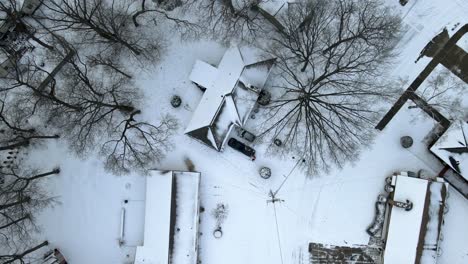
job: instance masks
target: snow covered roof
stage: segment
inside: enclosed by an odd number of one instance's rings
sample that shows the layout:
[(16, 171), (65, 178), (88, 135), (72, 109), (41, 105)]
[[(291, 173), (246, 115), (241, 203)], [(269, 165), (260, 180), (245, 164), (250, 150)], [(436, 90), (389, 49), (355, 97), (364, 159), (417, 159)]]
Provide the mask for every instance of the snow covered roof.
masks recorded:
[(203, 96), (186, 129), (185, 133), (220, 151), (230, 131), (234, 125), (242, 126), (247, 119), (250, 112), (254, 106), (261, 90), (263, 87), (274, 64), (275, 59), (260, 59), (257, 54), (247, 49), (242, 50), (237, 47), (232, 47), (226, 51), (217, 68), (201, 61), (196, 62), (190, 75), (190, 80), (200, 86), (206, 89)]
[(280, 11), (285, 8), (286, 8), (288, 3), (291, 3), (295, 1), (277, 0), (269, 0), (261, 3), (259, 5), (262, 9), (266, 11), (270, 14), (274, 16)]
[(438, 139), (434, 145), (430, 149), (435, 155), (448, 165), (455, 171), (465, 178), (468, 181), (468, 122), (461, 122), (454, 122), (448, 129), (443, 136)]
[(2, 49), (0, 47), (0, 63), (2, 63), (9, 59), (9, 55)]
[(40, 0), (24, 0), (24, 2), (21, 6), (21, 10), (23, 13), (31, 15), (32, 14), (37, 10), (42, 3), (44, 1)]
[(394, 190), (392, 199), (396, 202), (405, 202), (410, 201), (412, 204), (412, 210), (407, 210), (394, 206), (390, 206), (390, 211), (389, 215), (385, 249), (383, 258), (385, 264), (400, 263), (436, 263), (439, 238), (448, 185), (440, 178), (435, 181), (430, 181), (425, 179), (410, 177), (405, 173), (401, 173), (392, 177), (392, 183)]
[(197, 263), (197, 251), (199, 211), (199, 193), (200, 173), (194, 172), (162, 171), (152, 171), (147, 178), (146, 185), (145, 223), (144, 230), (144, 245), (137, 247), (135, 260), (134, 264), (184, 264)]

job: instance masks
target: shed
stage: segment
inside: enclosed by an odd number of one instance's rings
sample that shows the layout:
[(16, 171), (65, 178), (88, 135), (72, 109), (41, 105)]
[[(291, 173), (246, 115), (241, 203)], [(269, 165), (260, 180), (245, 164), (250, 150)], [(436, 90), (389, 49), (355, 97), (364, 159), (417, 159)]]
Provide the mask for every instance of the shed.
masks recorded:
[[(436, 180), (429, 180), (420, 178), (412, 177), (406, 172), (401, 172), (392, 176), (391, 180), (391, 184), (394, 188), (393, 194), (391, 192), (390, 198), (394, 203), (389, 203), (387, 212), (386, 225), (386, 232), (384, 232), (385, 246), (383, 257), (383, 264), (389, 264), (409, 263), (422, 264), (433, 264), (437, 263), (437, 259), (446, 198), (447, 196), (448, 184), (441, 178), (436, 178)], [(409, 210), (395, 206), (396, 202), (406, 202), (409, 201), (413, 207)]]
[(144, 227), (144, 244), (137, 247), (134, 264), (197, 264), (198, 258), (198, 240), (199, 206), (200, 208), (199, 197), (200, 173), (196, 172), (166, 171), (152, 171), (146, 179), (145, 222)]

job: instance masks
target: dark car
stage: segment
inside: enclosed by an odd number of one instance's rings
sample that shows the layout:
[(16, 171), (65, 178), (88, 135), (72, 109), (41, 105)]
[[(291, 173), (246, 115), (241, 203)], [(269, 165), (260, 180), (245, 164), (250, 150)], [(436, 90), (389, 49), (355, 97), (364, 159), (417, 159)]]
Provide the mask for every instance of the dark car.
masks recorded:
[(255, 140), (256, 136), (252, 133), (240, 127), (236, 126), (236, 129), (235, 127), (238, 136), (245, 139), (250, 142), (253, 142)]
[(253, 160), (255, 160), (255, 150), (234, 138), (230, 138), (228, 142), (228, 145), (233, 148), (240, 152), (249, 157)]

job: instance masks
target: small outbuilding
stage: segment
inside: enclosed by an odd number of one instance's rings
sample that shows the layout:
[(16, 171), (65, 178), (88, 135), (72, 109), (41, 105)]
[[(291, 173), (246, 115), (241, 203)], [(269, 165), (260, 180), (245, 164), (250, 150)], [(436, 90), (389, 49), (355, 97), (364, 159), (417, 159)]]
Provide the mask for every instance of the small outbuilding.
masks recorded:
[(263, 59), (259, 57), (251, 50), (232, 47), (227, 50), (217, 68), (203, 61), (197, 60), (190, 75), (190, 80), (199, 86), (204, 92), (203, 96), (190, 121), (185, 131), (186, 134), (207, 145), (218, 151), (222, 150), (232, 129), (236, 126), (240, 127), (244, 126), (250, 115), (264, 86), (276, 59)]

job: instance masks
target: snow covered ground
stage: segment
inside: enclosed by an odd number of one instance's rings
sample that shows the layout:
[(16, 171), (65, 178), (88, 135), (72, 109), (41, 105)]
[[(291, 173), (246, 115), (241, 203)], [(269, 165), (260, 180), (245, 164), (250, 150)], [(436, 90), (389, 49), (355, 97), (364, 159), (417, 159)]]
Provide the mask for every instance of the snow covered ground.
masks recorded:
[[(175, 141), (175, 148), (157, 169), (164, 170), (187, 170), (184, 159), (190, 158), (201, 175), (200, 198), (205, 211), (201, 214), (200, 259), (204, 264), (259, 263), (307, 263), (308, 257), (307, 247), (309, 242), (314, 242), (340, 245), (367, 244), (369, 239), (365, 230), (372, 221), (374, 212), (374, 203), (379, 193), (383, 191), (385, 177), (396, 171), (425, 169), (437, 174), (443, 166), (425, 149), (425, 137), (434, 125), (434, 120), (420, 117), (424, 115), (419, 109), (409, 109), (406, 105), (378, 136), (370, 149), (364, 150), (359, 160), (327, 175), (304, 175), (299, 169), (293, 170), (299, 157), (289, 157), (283, 160), (264, 156), (264, 146), (256, 146), (258, 158), (255, 162), (228, 147), (225, 152), (219, 153), (184, 135), (184, 131), (203, 93), (187, 80), (193, 64), (197, 58), (216, 65), (227, 48), (210, 41), (186, 42), (174, 40), (163, 61), (150, 71), (141, 74), (140, 83), (145, 93), (144, 116), (155, 121), (163, 112), (171, 112), (179, 119), (181, 127)], [(55, 247), (59, 248), (72, 264), (132, 263), (137, 243), (143, 241), (143, 206), (139, 206), (145, 196), (145, 177), (140, 175), (114, 176), (104, 171), (99, 160), (91, 155), (80, 161), (69, 154), (60, 140), (32, 154), (32, 159), (39, 164), (56, 164), (61, 166), (61, 174), (47, 181), (51, 191), (60, 197), (61, 204), (45, 211), (39, 219), (43, 227), (42, 235)], [(409, 30), (402, 41), (399, 62), (393, 74), (412, 81), (430, 60), (425, 57), (415, 64), (415, 60), (426, 43), (444, 27), (467, 22), (468, 4), (461, 0), (410, 1), (406, 7), (400, 7), (397, 1), (387, 1), (403, 11)], [(449, 209), (443, 229), (442, 254), (439, 259), (441, 264), (468, 264), (468, 224), (468, 202), (454, 190), (450, 188)], [(127, 245), (119, 246), (120, 212), (126, 198), (134, 205), (128, 213), (134, 224), (125, 229), (131, 241)], [(227, 204), (229, 211), (223, 226), (223, 237), (217, 240), (212, 234), (217, 222), (210, 213), (218, 203)], [(416, 143), (409, 149), (400, 148), (400, 136), (411, 135)], [(268, 204), (270, 190), (277, 191), (287, 175), (290, 175), (276, 195), (285, 202)], [(182, 107), (174, 110), (170, 105), (170, 96), (179, 94), (183, 100)], [(271, 178), (266, 180), (259, 177), (258, 170), (264, 166), (270, 167), (273, 173)]]

